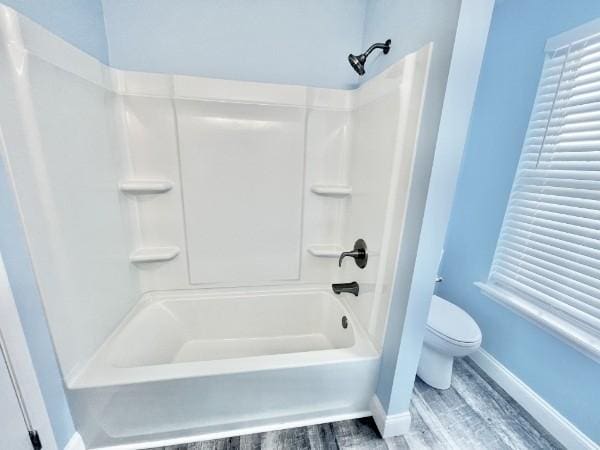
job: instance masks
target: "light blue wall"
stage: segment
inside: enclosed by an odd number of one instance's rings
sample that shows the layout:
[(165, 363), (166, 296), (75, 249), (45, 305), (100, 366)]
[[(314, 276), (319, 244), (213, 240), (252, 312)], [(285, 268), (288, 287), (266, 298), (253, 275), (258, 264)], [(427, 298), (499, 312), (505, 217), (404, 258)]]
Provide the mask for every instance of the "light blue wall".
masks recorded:
[[(433, 40), (435, 47), (413, 174), (415, 181), (410, 193), (407, 218), (403, 231), (402, 252), (403, 258), (399, 261), (383, 354), (383, 362), (376, 394), (389, 416), (408, 411), (415, 374), (423, 340), (425, 325), (454, 192), (474, 98), (494, 1), (490, 0), (462, 0), (459, 13), (458, 3), (434, 1), (405, 2), (415, 16), (415, 36), (424, 41)], [(381, 22), (391, 24), (395, 23), (389, 16), (390, 4), (382, 8)], [(412, 29), (410, 23), (405, 23), (409, 33)], [(397, 18), (402, 17), (402, 10), (397, 10)], [(411, 44), (403, 41), (405, 48), (409, 49)], [(429, 187), (425, 181), (431, 176)]]
[(108, 63), (108, 55), (101, 1), (97, 0), (3, 0), (2, 3), (12, 8), (33, 20), (74, 45), (103, 62)]
[(366, 0), (264, 0), (258, 1), (234, 0), (103, 0), (111, 66), (119, 68), (140, 71), (185, 74), (228, 79), (342, 88), (349, 88), (358, 84), (358, 77), (346, 62), (348, 53), (361, 50), (362, 34)]
[(452, 50), (456, 28), (460, 0), (368, 0), (364, 24), (363, 47), (365, 49), (374, 42), (383, 42), (389, 38), (393, 41), (389, 55), (384, 55), (379, 51), (374, 52), (369, 58), (366, 65), (366, 73), (362, 81), (368, 80), (404, 56), (417, 50), (431, 41), (435, 42), (435, 57), (434, 64), (441, 64), (445, 61), (447, 73), (448, 60)]
[(64, 447), (75, 431), (63, 388), (62, 381), (44, 314), (24, 235), (17, 208), (10, 189), (3, 161), (0, 157), (0, 251), (4, 260), (10, 284), (21, 320), (31, 356), (59, 449)]
[(438, 287), (438, 293), (462, 307), (475, 318), (483, 331), (483, 347), (542, 397), (593, 439), (600, 442), (600, 416), (598, 405), (600, 394), (600, 366), (561, 341), (481, 294), (473, 283), (487, 278), (528, 122), (544, 57), (543, 51), (546, 39), (580, 24), (600, 16), (600, 3), (596, 0), (503, 0), (498, 3), (494, 14), (472, 120), (445, 246), (445, 255), (440, 272), (445, 281)]

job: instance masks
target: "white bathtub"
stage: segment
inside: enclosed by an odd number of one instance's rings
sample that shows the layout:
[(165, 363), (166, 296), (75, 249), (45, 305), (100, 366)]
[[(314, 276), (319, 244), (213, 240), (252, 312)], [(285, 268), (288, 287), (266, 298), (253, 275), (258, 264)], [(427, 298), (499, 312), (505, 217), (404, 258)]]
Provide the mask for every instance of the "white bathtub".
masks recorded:
[(153, 293), (146, 296), (109, 338), (83, 370), (68, 382), (69, 395), (78, 417), (84, 420), (76, 425), (90, 449), (117, 445), (139, 449), (144, 442), (174, 443), (194, 438), (222, 436), (253, 430), (267, 429), (368, 415), (368, 403), (374, 392), (379, 359), (368, 338), (339, 297), (324, 290), (306, 290), (286, 291), (273, 289), (248, 292), (185, 292)]

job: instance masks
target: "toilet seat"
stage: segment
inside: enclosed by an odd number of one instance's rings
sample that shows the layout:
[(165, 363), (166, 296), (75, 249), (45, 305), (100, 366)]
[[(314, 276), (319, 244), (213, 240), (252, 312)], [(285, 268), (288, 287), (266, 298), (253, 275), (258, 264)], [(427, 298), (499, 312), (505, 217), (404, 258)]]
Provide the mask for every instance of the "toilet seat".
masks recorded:
[(427, 322), (427, 330), (442, 339), (458, 346), (469, 346), (478, 345), (481, 341), (481, 332), (475, 321), (464, 311), (455, 305), (435, 295), (432, 298), (430, 310)]

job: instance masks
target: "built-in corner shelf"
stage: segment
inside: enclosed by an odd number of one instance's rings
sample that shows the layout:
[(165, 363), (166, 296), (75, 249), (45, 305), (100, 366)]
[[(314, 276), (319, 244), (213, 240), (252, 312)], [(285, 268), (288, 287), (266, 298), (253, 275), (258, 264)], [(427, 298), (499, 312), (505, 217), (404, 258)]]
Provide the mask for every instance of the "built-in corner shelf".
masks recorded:
[(130, 179), (119, 183), (119, 188), (122, 192), (135, 195), (152, 194), (157, 194), (167, 192), (172, 189), (173, 185), (172, 181), (164, 180), (138, 179)]
[(179, 254), (180, 250), (178, 247), (172, 246), (167, 247), (144, 247), (136, 250), (130, 254), (130, 261), (134, 263), (142, 263), (155, 262), (168, 261), (174, 259)]
[(317, 184), (311, 186), (311, 191), (316, 194), (326, 196), (343, 197), (351, 195), (352, 190), (351, 186), (347, 185), (329, 185)]
[(342, 247), (337, 245), (313, 245), (308, 247), (308, 252), (312, 255), (316, 257), (325, 257), (338, 258), (343, 251)]

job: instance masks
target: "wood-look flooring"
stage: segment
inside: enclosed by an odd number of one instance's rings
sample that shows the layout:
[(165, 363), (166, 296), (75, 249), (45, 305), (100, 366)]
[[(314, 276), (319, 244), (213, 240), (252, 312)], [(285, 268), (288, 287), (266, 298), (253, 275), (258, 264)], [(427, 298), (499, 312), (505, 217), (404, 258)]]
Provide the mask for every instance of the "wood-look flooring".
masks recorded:
[(157, 450), (277, 450), (297, 449), (302, 450), (371, 449), (388, 449), (501, 450), (564, 449), (561, 445), (503, 390), (483, 373), (470, 359), (456, 359), (451, 389), (443, 391), (435, 390), (417, 378), (410, 408), (412, 419), (410, 432), (404, 436), (386, 439), (381, 438), (371, 418), (344, 421), (195, 443), (165, 447)]

